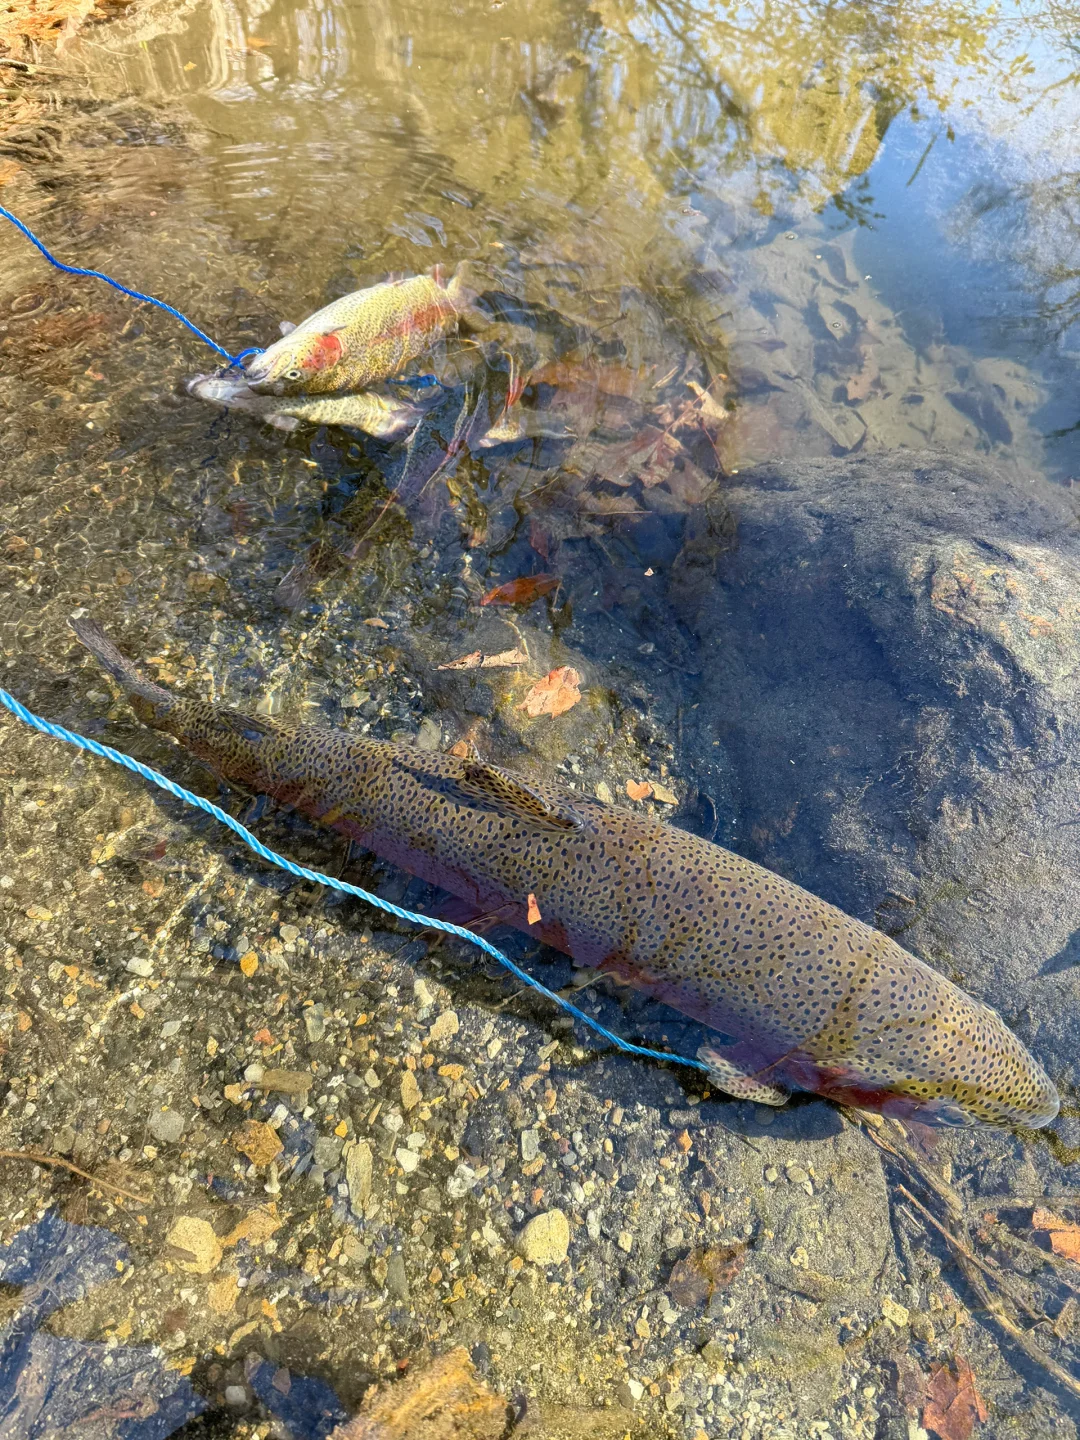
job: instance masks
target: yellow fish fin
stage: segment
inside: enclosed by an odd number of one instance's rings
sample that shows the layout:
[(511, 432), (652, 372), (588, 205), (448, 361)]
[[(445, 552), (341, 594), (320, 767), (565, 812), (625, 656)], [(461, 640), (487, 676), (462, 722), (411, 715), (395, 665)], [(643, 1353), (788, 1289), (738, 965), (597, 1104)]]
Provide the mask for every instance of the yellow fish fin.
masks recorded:
[(698, 1048), (697, 1058), (709, 1067), (709, 1080), (720, 1091), (735, 1098), (772, 1106), (783, 1106), (790, 1097), (790, 1092), (783, 1087), (763, 1081), (739, 1068), (716, 1047), (706, 1044)]
[(458, 788), (466, 794), (480, 800), (504, 814), (513, 815), (536, 824), (564, 830), (581, 828), (584, 824), (584, 818), (558, 795), (544, 787), (533, 787), (498, 767), (481, 762), (471, 761), (464, 765)]

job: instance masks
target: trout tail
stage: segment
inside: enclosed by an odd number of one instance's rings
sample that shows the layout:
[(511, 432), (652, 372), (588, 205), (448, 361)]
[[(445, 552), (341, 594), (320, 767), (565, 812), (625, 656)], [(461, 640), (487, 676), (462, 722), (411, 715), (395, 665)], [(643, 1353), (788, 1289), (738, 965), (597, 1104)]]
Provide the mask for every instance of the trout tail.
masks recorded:
[[(483, 276), (474, 262), (467, 260), (460, 262), (453, 276), (444, 285), (447, 295), (457, 314), (459, 320), (469, 331), (481, 331), (492, 325), (492, 316), (476, 303), (487, 286)], [(442, 284), (441, 277), (436, 277)]]
[(145, 678), (131, 661), (125, 658), (96, 622), (85, 616), (72, 616), (69, 623), (78, 640), (90, 651), (98, 662), (120, 685), (135, 712), (146, 724), (164, 729), (164, 718), (177, 703), (175, 698), (166, 690)]

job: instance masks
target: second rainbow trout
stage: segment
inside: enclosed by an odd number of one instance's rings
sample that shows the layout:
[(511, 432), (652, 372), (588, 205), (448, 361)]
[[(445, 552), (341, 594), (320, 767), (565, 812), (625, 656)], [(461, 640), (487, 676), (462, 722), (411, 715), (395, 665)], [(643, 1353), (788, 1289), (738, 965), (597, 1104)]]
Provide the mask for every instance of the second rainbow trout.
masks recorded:
[[(220, 777), (287, 803), (430, 883), (573, 956), (577, 962), (613, 974), (724, 1035), (699, 1051), (719, 1089), (736, 1096), (779, 1105), (793, 1086), (849, 1104), (933, 1122), (1045, 1125), (1058, 1113), (1058, 1094), (1041, 1067), (995, 1013), (881, 933), (755, 863), (652, 817), (630, 814), (556, 785), (527, 783), (494, 766), (326, 728), (291, 726), (175, 695), (144, 678), (91, 620), (72, 619), (74, 632), (122, 687), (142, 721), (171, 735)], [(529, 925), (530, 899), (542, 918)]]

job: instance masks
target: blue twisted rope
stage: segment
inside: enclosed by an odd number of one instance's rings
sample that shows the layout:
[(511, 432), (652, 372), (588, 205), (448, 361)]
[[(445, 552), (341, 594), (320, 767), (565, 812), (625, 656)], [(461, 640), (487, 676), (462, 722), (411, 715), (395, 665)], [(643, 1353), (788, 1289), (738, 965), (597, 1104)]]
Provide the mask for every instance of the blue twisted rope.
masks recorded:
[(623, 1052), (663, 1062), (673, 1062), (708, 1073), (709, 1066), (698, 1060), (633, 1044), (619, 1036), (535, 979), (482, 936), (455, 924), (406, 910), (372, 893), (335, 878), (300, 865), (270, 849), (235, 818), (210, 801), (191, 792), (158, 771), (121, 752), (33, 714), (7, 691), (0, 687), (0, 702), (13, 716), (40, 733), (122, 766), (188, 805), (199, 809), (229, 828), (260, 858), (303, 880), (347, 894), (407, 923), (452, 935), (475, 946), (502, 965), (521, 982), (545, 997)]
[(56, 258), (26, 224), (4, 207), (0, 205), (0, 216), (12, 223), (38, 250), (51, 265), (65, 273), (98, 279), (131, 298), (153, 305), (176, 318), (206, 344), (229, 362), (230, 367), (243, 365), (244, 358), (261, 352), (258, 347), (249, 348), (233, 356), (177, 309), (162, 300), (127, 287), (100, 271), (69, 265)]

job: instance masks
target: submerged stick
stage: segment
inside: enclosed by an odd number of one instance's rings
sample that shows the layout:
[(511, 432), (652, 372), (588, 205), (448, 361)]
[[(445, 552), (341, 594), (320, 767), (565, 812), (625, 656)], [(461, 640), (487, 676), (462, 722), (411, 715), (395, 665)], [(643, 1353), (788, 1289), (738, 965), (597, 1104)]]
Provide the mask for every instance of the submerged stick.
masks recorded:
[(1026, 1332), (1009, 1316), (999, 1298), (992, 1294), (983, 1277), (982, 1264), (968, 1247), (935, 1218), (927, 1207), (917, 1200), (905, 1186), (901, 1185), (897, 1189), (947, 1241), (956, 1254), (957, 1261), (967, 1280), (987, 1311), (1032, 1361), (1041, 1367), (1074, 1396), (1080, 1397), (1080, 1381), (1040, 1349)]
[(136, 1194), (112, 1182), (84, 1170), (64, 1158), (36, 1152), (0, 1149), (0, 1158), (32, 1163), (39, 1165), (63, 1168), (101, 1188), (109, 1190), (123, 1197), (145, 1206), (153, 1203), (152, 1197), (147, 1197)]
[(1012, 1301), (1029, 1315), (1031, 1319), (1037, 1321), (1043, 1318), (1028, 1305), (1026, 1301), (1012, 1293), (994, 1268), (981, 1259), (975, 1252), (934, 1217), (927, 1207), (921, 1204), (904, 1185), (899, 1185), (898, 1190), (949, 1243), (955, 1250), (1007, 1293)]

